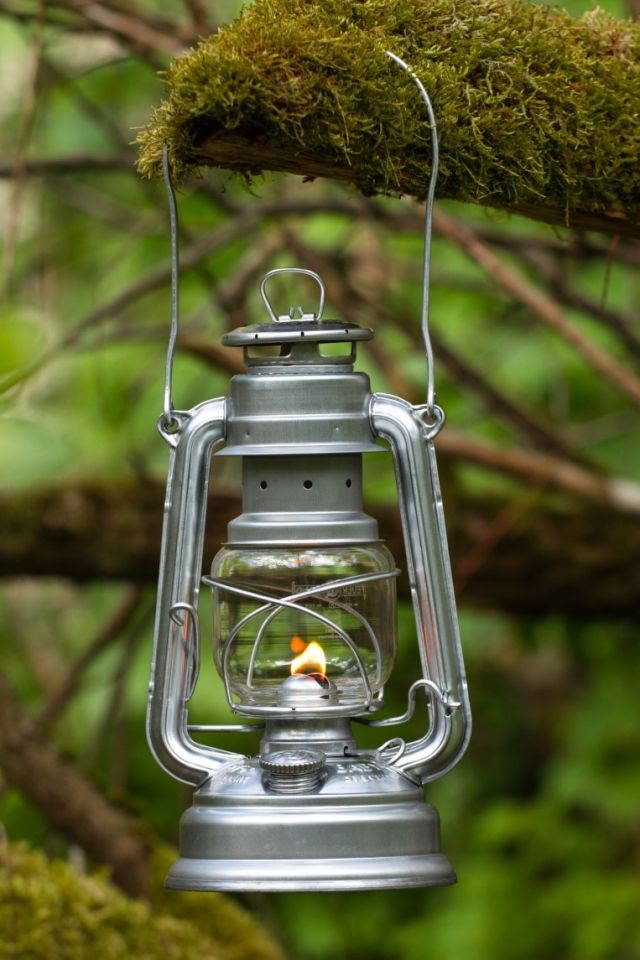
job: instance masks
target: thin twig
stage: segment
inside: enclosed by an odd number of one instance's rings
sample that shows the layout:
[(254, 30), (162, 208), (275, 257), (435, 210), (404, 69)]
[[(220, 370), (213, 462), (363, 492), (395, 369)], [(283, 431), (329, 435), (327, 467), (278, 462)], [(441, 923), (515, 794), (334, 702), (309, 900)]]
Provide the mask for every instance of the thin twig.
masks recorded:
[[(112, 690), (97, 732), (93, 739), (92, 746), (93, 758), (100, 755), (111, 733), (117, 738), (123, 734), (122, 723), (122, 708), (129, 669), (138, 647), (145, 635), (145, 631), (153, 618), (153, 605), (149, 605), (141, 619), (132, 624), (125, 637), (112, 677)], [(122, 741), (113, 752), (112, 760), (118, 762), (115, 770), (112, 763), (111, 788), (120, 793), (125, 791), (126, 785), (123, 781), (126, 767)]]
[(96, 0), (65, 0), (64, 4), (59, 1), (56, 5), (71, 9), (96, 26), (138, 47), (155, 53), (162, 52), (177, 56), (185, 52), (187, 45), (184, 40), (180, 38), (178, 25), (172, 23), (161, 29), (149, 22), (139, 13), (134, 16), (127, 12), (113, 8)]
[(598, 304), (582, 293), (568, 287), (561, 276), (557, 275), (549, 283), (549, 289), (560, 302), (576, 308), (598, 320), (610, 330), (622, 343), (630, 356), (636, 363), (640, 363), (640, 338), (633, 328), (631, 319), (620, 312)]
[(440, 234), (451, 240), (473, 260), (490, 274), (495, 283), (507, 294), (525, 305), (544, 323), (553, 329), (567, 342), (576, 349), (589, 364), (611, 383), (640, 406), (640, 380), (628, 369), (604, 351), (568, 321), (565, 315), (553, 298), (533, 285), (523, 276), (506, 264), (475, 236), (471, 229), (460, 224), (439, 210), (434, 212), (434, 226)]
[(246, 369), (240, 352), (235, 348), (222, 346), (204, 337), (200, 337), (193, 334), (179, 334), (178, 345), (181, 350), (194, 356), (215, 368), (223, 370), (232, 376), (240, 373), (244, 373)]
[[(27, 365), (7, 375), (0, 380), (0, 395), (34, 376), (65, 349), (80, 342), (86, 332), (121, 312), (142, 297), (169, 283), (172, 274), (168, 263), (154, 269), (112, 299), (85, 317), (57, 343)], [(183, 252), (180, 263), (182, 273), (194, 268), (206, 257), (227, 243), (247, 234), (248, 229), (267, 218), (310, 214), (316, 212), (358, 213), (358, 207), (343, 201), (314, 201), (310, 203), (297, 200), (286, 200), (243, 208), (233, 222), (226, 222), (208, 236)]]
[[(66, 16), (64, 10), (58, 10), (45, 2), (44, 7), (45, 21), (47, 25), (63, 29), (67, 32), (75, 34), (95, 34), (95, 29), (89, 28), (80, 20), (73, 20)], [(18, 23), (31, 25), (38, 20), (41, 12), (37, 9), (31, 10), (15, 9), (2, 0), (0, 4), (0, 15), (10, 18)]]
[[(529, 483), (540, 485), (550, 485), (593, 501), (633, 512), (640, 512), (640, 485), (630, 481), (602, 476), (593, 470), (573, 463), (564, 456), (553, 456), (515, 448), (501, 448), (465, 435), (448, 427), (437, 438), (438, 449), (483, 466), (519, 477)], [(376, 362), (398, 392), (405, 397), (411, 397), (411, 388), (386, 351), (367, 342), (367, 346)], [(348, 294), (340, 298), (347, 319), (351, 319), (351, 305), (356, 304), (357, 292), (352, 288), (348, 288)], [(320, 267), (320, 260), (326, 259), (322, 253), (316, 250), (309, 250), (308, 254), (315, 259), (314, 267)], [(297, 243), (302, 252), (302, 242), (298, 240)], [(348, 282), (341, 278), (347, 289)]]
[(620, 235), (614, 235), (612, 238), (606, 261), (604, 281), (599, 305), (601, 312), (604, 312), (606, 306), (609, 290), (612, 269), (614, 259), (620, 240)]
[(620, 478), (606, 477), (559, 457), (512, 447), (499, 447), (466, 435), (448, 427), (438, 436), (437, 445), (442, 451), (496, 471), (513, 475), (529, 483), (547, 484), (600, 504), (635, 513), (640, 513), (640, 484)]
[(130, 147), (130, 135), (125, 135), (118, 125), (112, 113), (87, 95), (79, 84), (76, 76), (66, 73), (55, 63), (51, 59), (44, 57), (43, 62), (43, 68), (56, 84), (71, 96), (91, 121), (98, 124), (103, 128), (118, 150), (125, 156)]
[[(440, 433), (436, 442), (439, 450), (490, 469), (516, 476), (530, 484), (551, 485), (595, 502), (640, 513), (640, 486), (630, 481), (604, 477), (561, 456), (553, 456), (512, 447), (502, 448), (468, 436), (448, 427)], [(370, 341), (367, 345), (375, 360), (388, 378), (392, 378), (392, 386), (405, 396), (410, 396), (408, 383), (403, 382), (396, 366), (385, 351), (379, 347), (372, 350)]]
[[(541, 486), (549, 485), (600, 504), (640, 514), (640, 485), (618, 478), (609, 478), (560, 456), (553, 456), (513, 447), (503, 448), (468, 436), (447, 426), (438, 436), (436, 444), (438, 450), (487, 468), (512, 475), (530, 484)], [(393, 374), (396, 386), (403, 395), (407, 396), (408, 385), (399, 380), (397, 369), (383, 349), (371, 352), (386, 376)]]
[[(41, 176), (49, 174), (73, 174), (87, 172), (109, 170), (124, 170), (128, 172), (133, 172), (134, 168), (132, 157), (123, 156), (73, 155), (66, 157), (45, 158), (25, 160), (21, 167), (21, 176), (26, 177)], [(0, 179), (14, 178), (16, 172), (15, 163), (0, 163)]]
[(525, 515), (538, 507), (546, 484), (541, 482), (532, 489), (525, 490), (519, 495), (508, 501), (482, 532), (477, 534), (472, 548), (456, 560), (454, 571), (454, 581), (456, 597), (459, 601), (470, 582), (487, 563), (495, 549), (516, 526)]
[[(537, 448), (555, 453), (573, 460), (584, 460), (583, 456), (566, 440), (499, 390), (483, 375), (442, 340), (443, 339), (432, 329), (431, 338), (435, 354), (457, 384), (465, 386), (477, 396), (488, 410), (492, 411), (530, 441)], [(395, 323), (409, 335), (417, 348), (421, 348), (421, 338), (419, 330), (404, 314), (398, 313), (395, 318)]]
[[(498, 390), (482, 375), (444, 343), (432, 329), (430, 335), (437, 356), (456, 382), (470, 389), (484, 404), (488, 409), (493, 411), (539, 448), (573, 460), (583, 460), (582, 456), (565, 440)], [(367, 278), (355, 288), (357, 274), (354, 270), (341, 272), (339, 282), (343, 286), (337, 297), (345, 318), (355, 322), (362, 321), (363, 306), (370, 313), (377, 316), (380, 291), (372, 289), (370, 274), (371, 250), (367, 256)], [(375, 339), (366, 343), (366, 348), (385, 375), (392, 390), (409, 399), (418, 400), (384, 346)], [(394, 316), (394, 325), (404, 331), (417, 351), (422, 352), (423, 346), (420, 329), (400, 310)], [(291, 241), (307, 263), (315, 258), (315, 269), (325, 273), (332, 269), (329, 259), (316, 250), (303, 245), (298, 239), (292, 237)], [(334, 283), (338, 283), (338, 278), (334, 276)]]
[(21, 127), (18, 137), (15, 158), (12, 165), (13, 186), (8, 205), (7, 223), (2, 264), (2, 290), (5, 297), (9, 294), (19, 227), (21, 203), (25, 178), (25, 157), (33, 131), (38, 103), (37, 94), (44, 42), (44, 4), (41, 0), (39, 14), (36, 20), (36, 26), (31, 55), (30, 77), (27, 87)]
[(84, 674), (91, 665), (119, 636), (138, 610), (143, 593), (143, 588), (136, 585), (128, 587), (123, 598), (108, 621), (103, 625), (94, 638), (71, 665), (67, 674), (60, 685), (51, 695), (39, 714), (36, 723), (40, 729), (45, 730), (54, 724), (76, 692)]
[(207, 8), (205, 0), (183, 0), (184, 5), (188, 12), (192, 23), (196, 31), (200, 34), (211, 34), (215, 29), (209, 24)]
[(233, 273), (218, 284), (216, 291), (219, 306), (227, 315), (227, 328), (231, 329), (243, 323), (246, 305), (251, 286), (268, 266), (273, 259), (287, 244), (288, 232), (277, 228), (264, 235), (255, 247), (251, 247), (236, 261)]
[[(491, 246), (495, 246), (517, 254), (537, 252), (563, 256), (581, 261), (606, 260), (610, 253), (610, 245), (596, 242), (591, 236), (580, 231), (572, 231), (565, 239), (557, 236), (548, 231), (542, 234), (519, 233), (500, 229), (485, 223), (476, 223), (473, 228), (478, 238)], [(616, 261), (631, 266), (640, 266), (640, 246), (637, 240), (626, 238), (621, 237), (616, 249)], [(418, 213), (414, 214), (416, 221), (415, 230), (419, 229)]]
[[(617, 337), (634, 360), (640, 363), (640, 336), (635, 332), (633, 320), (622, 313), (604, 305), (601, 299), (599, 304), (584, 294), (569, 287), (566, 278), (566, 271), (563, 264), (540, 255), (540, 251), (526, 249), (526, 247), (519, 247), (516, 252), (520, 260), (533, 269), (545, 285), (547, 289), (559, 303), (576, 308), (597, 320), (609, 329), (612, 334)], [(611, 262), (607, 260), (607, 271)]]
[(432, 340), (435, 353), (455, 382), (468, 388), (481, 400), (487, 409), (496, 413), (502, 419), (517, 429), (521, 436), (526, 437), (536, 448), (563, 456), (571, 460), (584, 462), (586, 458), (563, 437), (499, 390), (484, 376), (443, 341), (438, 334), (432, 334)]

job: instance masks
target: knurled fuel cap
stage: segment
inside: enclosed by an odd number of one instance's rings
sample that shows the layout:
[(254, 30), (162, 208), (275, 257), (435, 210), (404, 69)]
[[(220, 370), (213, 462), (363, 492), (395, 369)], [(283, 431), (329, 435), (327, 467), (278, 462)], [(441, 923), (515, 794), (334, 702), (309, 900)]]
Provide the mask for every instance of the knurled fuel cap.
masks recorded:
[(326, 759), (324, 754), (318, 751), (304, 750), (288, 750), (272, 753), (260, 758), (260, 764), (264, 772), (266, 785), (275, 792), (286, 793), (302, 793), (310, 791), (319, 785), (322, 780), (326, 764)]

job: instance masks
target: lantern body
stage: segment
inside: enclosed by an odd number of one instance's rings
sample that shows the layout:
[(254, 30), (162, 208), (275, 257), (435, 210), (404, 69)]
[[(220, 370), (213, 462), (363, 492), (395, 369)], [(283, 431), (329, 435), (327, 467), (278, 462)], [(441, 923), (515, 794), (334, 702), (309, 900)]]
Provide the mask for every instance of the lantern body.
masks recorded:
[[(168, 876), (168, 886), (199, 890), (338, 890), (448, 884), (456, 878), (440, 848), (438, 813), (424, 801), (422, 785), (453, 767), (469, 742), (470, 720), (432, 438), (440, 424), (425, 425), (420, 410), (397, 398), (371, 392), (367, 376), (354, 372), (355, 343), (373, 334), (354, 325), (304, 315), (295, 321), (291, 316), (226, 334), (225, 344), (244, 347), (248, 371), (232, 378), (229, 396), (175, 414), (179, 430), (162, 434), (172, 446), (148, 716), (148, 740), (158, 761), (171, 775), (198, 788), (181, 822), (180, 857)], [(411, 685), (407, 712), (401, 717), (376, 720), (395, 655), (395, 561), (379, 537), (377, 522), (362, 510), (361, 454), (381, 451), (380, 439), (389, 443), (393, 452), (423, 677)], [(229, 753), (201, 743), (196, 734), (225, 727), (188, 724), (188, 703), (196, 683), (200, 661), (198, 598), (201, 581), (212, 589), (214, 656), (232, 711), (260, 721), (226, 728), (262, 732), (258, 757)], [(200, 574), (211, 455), (215, 474), (217, 455), (243, 459), (243, 510), (228, 526), (227, 539), (205, 577)], [(386, 727), (408, 720), (422, 691), (428, 698), (427, 732), (411, 743), (395, 735), (375, 750), (358, 747), (350, 721)], [(343, 343), (350, 351), (340, 356), (325, 355), (325, 343)]]

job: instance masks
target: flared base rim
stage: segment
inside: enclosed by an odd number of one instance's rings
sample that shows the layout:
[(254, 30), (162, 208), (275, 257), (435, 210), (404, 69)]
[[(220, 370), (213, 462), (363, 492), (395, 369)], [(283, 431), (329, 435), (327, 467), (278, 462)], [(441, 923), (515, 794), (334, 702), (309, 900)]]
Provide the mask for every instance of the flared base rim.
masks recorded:
[(443, 853), (416, 856), (301, 860), (229, 860), (180, 858), (171, 869), (164, 884), (169, 888), (178, 890), (203, 891), (326, 892), (447, 886), (456, 883), (456, 876), (448, 859)]

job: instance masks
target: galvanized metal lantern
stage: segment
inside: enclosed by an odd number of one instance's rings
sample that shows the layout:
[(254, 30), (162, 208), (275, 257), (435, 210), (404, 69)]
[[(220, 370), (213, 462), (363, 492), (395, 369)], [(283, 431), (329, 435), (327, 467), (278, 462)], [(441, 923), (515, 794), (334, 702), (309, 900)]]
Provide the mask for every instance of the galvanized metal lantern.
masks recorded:
[[(367, 375), (353, 371), (357, 343), (374, 333), (351, 323), (323, 319), (324, 289), (320, 278), (308, 270), (272, 271), (260, 283), (267, 314), (263, 322), (228, 333), (222, 343), (243, 348), (247, 370), (231, 380), (229, 396), (204, 402), (188, 412), (172, 409), (171, 368), (177, 323), (177, 245), (172, 191), (174, 318), (160, 431), (171, 447), (148, 720), (148, 738), (155, 757), (169, 774), (198, 788), (181, 822), (179, 859), (168, 875), (167, 886), (192, 890), (340, 890), (440, 885), (455, 882), (454, 870), (440, 849), (438, 814), (424, 799), (423, 785), (448, 771), (464, 752), (470, 732), (470, 718), (433, 441), (445, 418), (433, 394), (433, 366), (428, 337), (428, 274), (432, 199), (437, 165), (437, 144), (433, 120), (434, 168), (427, 206), (423, 322), (429, 367), (428, 403), (418, 408), (392, 395), (372, 394)], [(409, 690), (407, 711), (399, 718), (377, 719), (395, 656), (395, 562), (362, 505), (362, 454), (380, 450), (381, 441), (388, 443), (394, 459), (422, 673)], [(247, 757), (203, 745), (192, 734), (222, 727), (189, 725), (188, 704), (196, 685), (200, 658), (198, 598), (202, 583), (213, 592), (213, 654), (232, 711), (252, 721), (223, 729), (263, 732), (258, 757)], [(211, 455), (242, 458), (243, 512), (229, 524), (227, 539), (204, 576), (201, 567)], [(275, 313), (266, 286), (273, 275), (284, 272), (305, 274), (317, 280), (321, 298), (316, 312)], [(426, 732), (410, 743), (397, 736), (373, 750), (359, 748), (352, 732), (352, 720), (384, 728), (410, 719), (420, 690), (426, 694)], [(325, 347), (336, 343), (346, 345), (341, 356)]]

